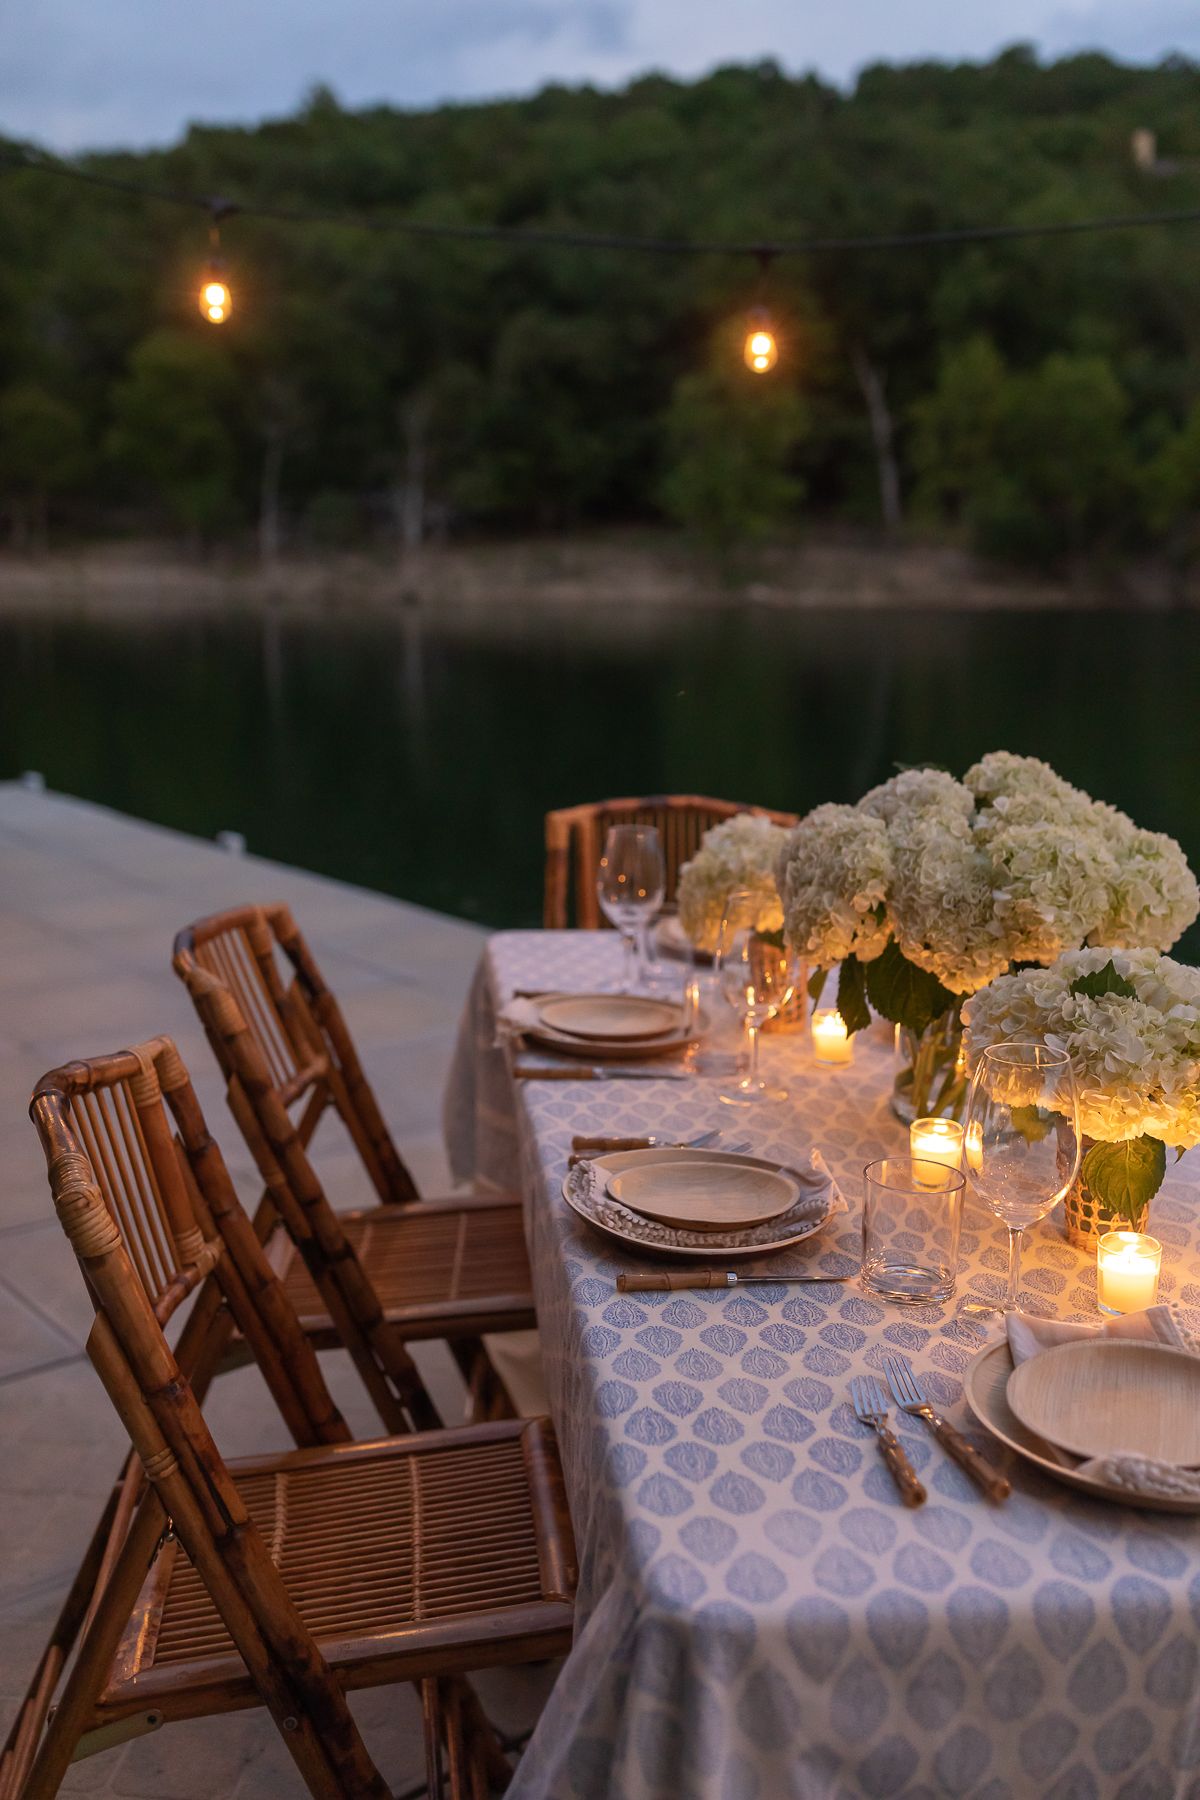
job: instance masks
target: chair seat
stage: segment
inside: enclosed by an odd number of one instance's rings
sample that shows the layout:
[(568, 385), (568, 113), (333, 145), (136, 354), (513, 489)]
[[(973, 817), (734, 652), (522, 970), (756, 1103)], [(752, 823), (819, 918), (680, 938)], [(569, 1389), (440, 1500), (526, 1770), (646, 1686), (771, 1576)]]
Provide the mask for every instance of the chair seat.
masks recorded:
[[(446, 1673), (504, 1662), (518, 1642), (524, 1655), (551, 1656), (568, 1648), (575, 1572), (554, 1432), (548, 1420), (514, 1421), (231, 1462), (229, 1469), (306, 1625), (348, 1688), (404, 1678), (409, 1669), (428, 1671), (433, 1653)], [(208, 1711), (205, 1696), (220, 1696), (222, 1703), (259, 1704), (258, 1694), (212, 1600), (181, 1546), (168, 1540), (148, 1575), (99, 1710), (109, 1718), (154, 1705), (178, 1717)]]
[[(390, 1205), (339, 1215), (340, 1221), (378, 1296), (388, 1319), (405, 1335), (449, 1337), (531, 1328), (536, 1321), (520, 1203), (503, 1196), (471, 1196)], [(327, 1309), (300, 1254), (285, 1234), (277, 1233), (270, 1249), (288, 1296), (309, 1335), (333, 1345), (339, 1342)]]

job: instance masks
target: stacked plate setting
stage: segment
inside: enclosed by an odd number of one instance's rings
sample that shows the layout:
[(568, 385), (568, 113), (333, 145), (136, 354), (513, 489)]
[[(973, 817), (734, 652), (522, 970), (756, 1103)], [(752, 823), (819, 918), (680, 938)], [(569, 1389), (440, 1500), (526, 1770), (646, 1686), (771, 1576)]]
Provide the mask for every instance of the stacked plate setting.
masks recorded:
[(595, 1061), (653, 1057), (678, 1053), (704, 1032), (709, 1021), (701, 1010), (689, 1028), (682, 1003), (635, 994), (544, 994), (532, 1003), (535, 1018), (521, 1033), (527, 1039), (561, 1054)]
[(979, 1422), (1022, 1458), (1058, 1480), (1090, 1494), (1140, 1508), (1187, 1513), (1200, 1513), (1200, 1494), (1137, 1493), (1100, 1478), (1085, 1466), (1091, 1459), (1130, 1456), (1184, 1471), (1200, 1468), (1200, 1358), (1162, 1345), (1102, 1337), (1052, 1347), (1015, 1366), (1006, 1339), (987, 1347), (974, 1358), (964, 1373), (964, 1398)]
[(833, 1183), (815, 1173), (790, 1169), (762, 1159), (710, 1150), (663, 1148), (610, 1153), (577, 1163), (564, 1180), (563, 1197), (586, 1222), (625, 1245), (694, 1260), (708, 1256), (725, 1259), (761, 1255), (793, 1245), (819, 1230), (829, 1217), (834, 1199)]

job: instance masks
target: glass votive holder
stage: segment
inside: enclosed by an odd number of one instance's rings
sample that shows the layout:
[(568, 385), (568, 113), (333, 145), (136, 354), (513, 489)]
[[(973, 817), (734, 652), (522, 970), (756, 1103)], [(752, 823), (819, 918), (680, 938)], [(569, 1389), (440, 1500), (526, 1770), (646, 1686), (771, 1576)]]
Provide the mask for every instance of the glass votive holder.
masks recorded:
[(962, 1164), (963, 1126), (955, 1120), (936, 1117), (926, 1117), (914, 1120), (910, 1126), (910, 1152), (917, 1170), (917, 1179), (921, 1186), (933, 1185), (924, 1178), (919, 1165), (930, 1161), (957, 1170)]
[(1101, 1236), (1097, 1250), (1097, 1304), (1100, 1311), (1112, 1315), (1132, 1313), (1154, 1305), (1157, 1299), (1162, 1253), (1161, 1242), (1147, 1235), (1129, 1230), (1113, 1230)]
[(815, 1009), (812, 1015), (811, 1031), (814, 1056), (819, 1062), (842, 1065), (849, 1064), (853, 1058), (853, 1044), (845, 1023), (839, 1011), (835, 1009)]
[(864, 1168), (862, 1285), (881, 1298), (900, 1304), (930, 1303), (948, 1299), (955, 1289), (965, 1178), (960, 1170), (907, 1155), (873, 1161)]

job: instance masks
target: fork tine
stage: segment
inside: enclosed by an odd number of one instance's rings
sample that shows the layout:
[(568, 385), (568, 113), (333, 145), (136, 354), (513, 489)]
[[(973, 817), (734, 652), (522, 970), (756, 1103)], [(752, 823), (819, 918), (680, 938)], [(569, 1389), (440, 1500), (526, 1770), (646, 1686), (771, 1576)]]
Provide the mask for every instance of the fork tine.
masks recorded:
[(913, 1372), (907, 1358), (898, 1354), (888, 1354), (885, 1359), (886, 1373), (896, 1402), (901, 1408), (921, 1404), (921, 1395)]

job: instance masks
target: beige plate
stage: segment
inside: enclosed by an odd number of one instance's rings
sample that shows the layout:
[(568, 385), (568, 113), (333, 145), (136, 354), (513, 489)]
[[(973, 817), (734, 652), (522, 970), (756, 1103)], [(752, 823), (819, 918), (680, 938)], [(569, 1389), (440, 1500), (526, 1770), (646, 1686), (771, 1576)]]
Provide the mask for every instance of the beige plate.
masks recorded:
[(1008, 1405), (1007, 1388), (1014, 1369), (1007, 1341), (1003, 1340), (980, 1351), (971, 1361), (964, 1374), (964, 1399), (977, 1420), (996, 1438), (1029, 1463), (1055, 1479), (1087, 1494), (1138, 1509), (1187, 1514), (1200, 1514), (1200, 1497), (1131, 1496), (1128, 1492), (1080, 1474), (1074, 1458), (1027, 1430)]
[(798, 1182), (777, 1170), (747, 1165), (721, 1155), (699, 1151), (675, 1153), (677, 1160), (636, 1165), (610, 1177), (607, 1191), (621, 1203), (642, 1216), (669, 1225), (705, 1231), (745, 1230), (778, 1217), (793, 1207), (801, 1194)]
[(566, 1056), (581, 1058), (591, 1062), (640, 1059), (678, 1054), (708, 1030), (708, 1015), (700, 1008), (693, 1031), (686, 1032), (681, 1029), (650, 1038), (585, 1039), (542, 1025), (523, 1027), (520, 1034), (527, 1042), (537, 1044)]
[[(625, 1247), (693, 1261), (710, 1256), (728, 1260), (768, 1255), (797, 1244), (822, 1229), (829, 1218), (835, 1194), (829, 1185), (806, 1192), (806, 1178), (800, 1170), (785, 1169), (782, 1173), (795, 1181), (800, 1195), (794, 1207), (762, 1225), (733, 1231), (698, 1230), (668, 1225), (631, 1211), (607, 1191), (610, 1180), (635, 1166), (678, 1162), (680, 1150), (664, 1148), (607, 1154), (591, 1163), (583, 1162), (567, 1173), (562, 1190), (565, 1200), (587, 1223)], [(762, 1159), (725, 1155), (725, 1163), (775, 1173), (779, 1165)]]
[(1200, 1463), (1200, 1360), (1158, 1345), (1112, 1339), (1059, 1345), (1017, 1366), (1008, 1384), (1008, 1403), (1015, 1416), (1030, 1430), (1056, 1446), (1084, 1458), (1126, 1451), (1186, 1468)]
[(656, 928), (656, 945), (660, 954), (681, 961), (694, 960), (698, 966), (711, 966), (713, 959), (711, 953), (696, 949), (684, 931), (678, 915), (670, 914), (660, 918)]
[(682, 1020), (682, 1007), (635, 995), (592, 994), (550, 999), (540, 1003), (539, 1013), (542, 1024), (571, 1036), (584, 1039), (625, 1041), (665, 1035), (679, 1030)]

